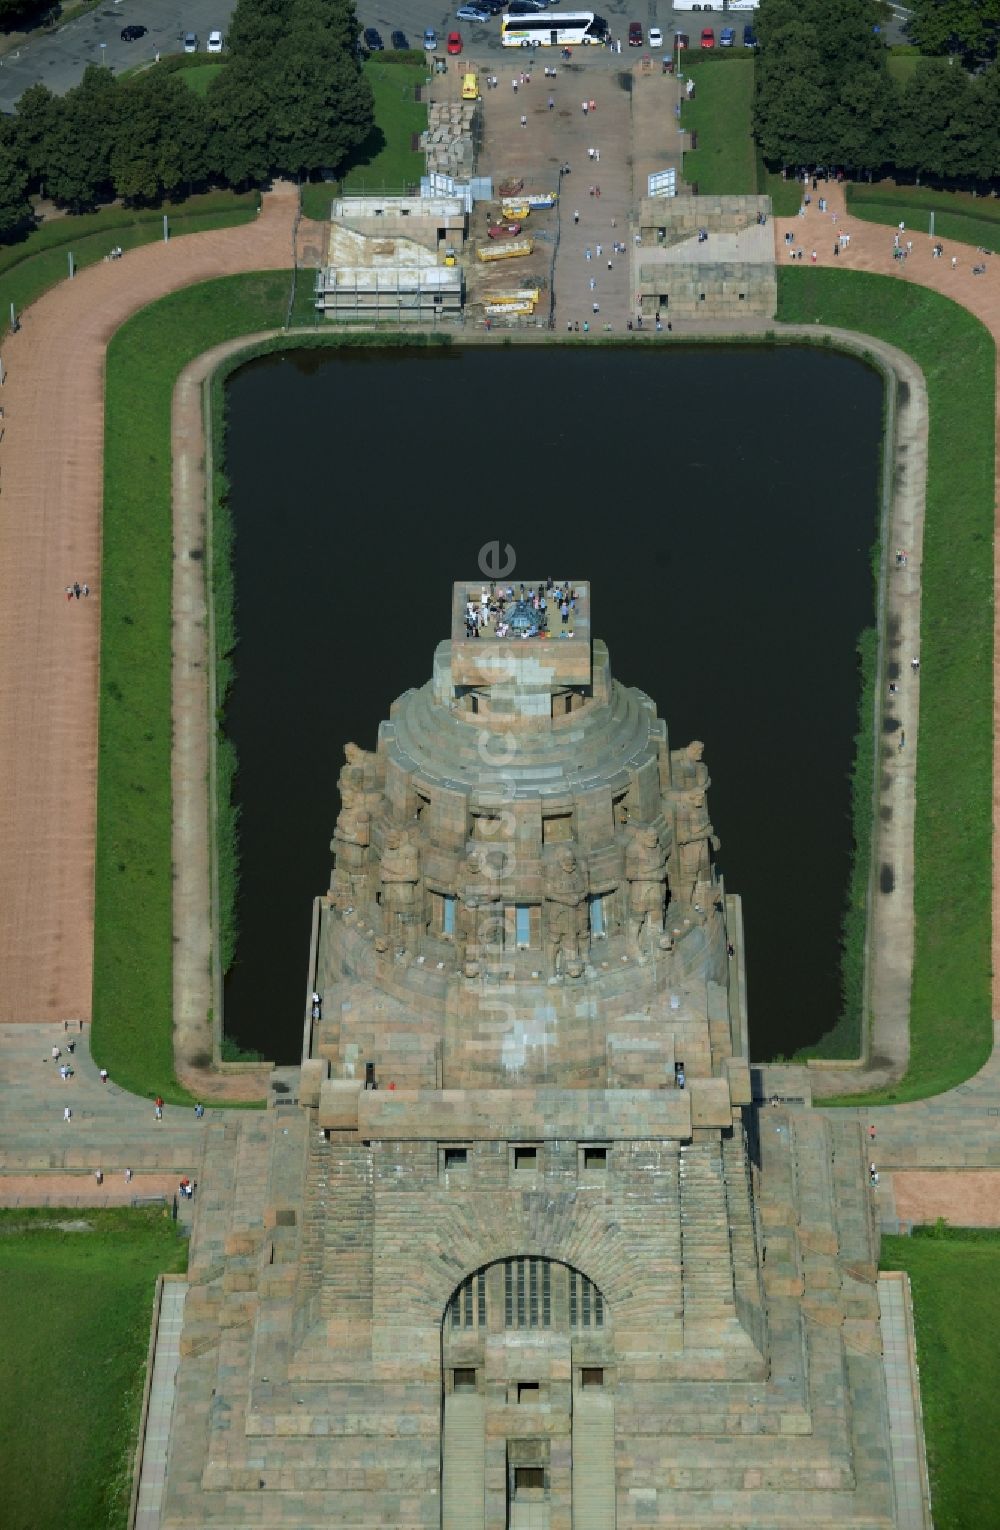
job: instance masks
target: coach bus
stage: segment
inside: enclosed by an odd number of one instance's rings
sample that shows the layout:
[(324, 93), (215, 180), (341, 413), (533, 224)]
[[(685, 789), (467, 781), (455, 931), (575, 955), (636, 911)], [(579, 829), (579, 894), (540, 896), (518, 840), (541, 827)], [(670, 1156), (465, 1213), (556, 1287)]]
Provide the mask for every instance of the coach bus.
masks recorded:
[(501, 20), (501, 44), (507, 47), (598, 45), (605, 43), (608, 31), (606, 20), (592, 12), (540, 12), (526, 15), (512, 15), (505, 13)]

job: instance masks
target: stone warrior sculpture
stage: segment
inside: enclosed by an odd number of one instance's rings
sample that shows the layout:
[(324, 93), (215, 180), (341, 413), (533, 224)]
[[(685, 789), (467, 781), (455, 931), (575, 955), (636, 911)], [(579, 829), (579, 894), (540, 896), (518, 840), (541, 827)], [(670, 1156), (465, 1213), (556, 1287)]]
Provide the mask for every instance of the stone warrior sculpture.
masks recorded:
[(669, 943), (663, 929), (666, 875), (666, 858), (660, 845), (657, 831), (653, 826), (634, 826), (626, 851), (625, 872), (629, 887), (628, 939), (632, 952), (641, 953), (643, 947), (639, 940), (645, 930), (647, 944), (654, 939), (665, 948)]
[(585, 943), (587, 934), (586, 877), (572, 849), (567, 847), (560, 854), (557, 860), (548, 864), (545, 873), (545, 942), (546, 954), (552, 976), (558, 976), (561, 968), (565, 975), (574, 978), (582, 976), (585, 964), (581, 956), (581, 942)]
[(502, 918), (502, 905), (482, 856), (473, 850), (468, 856), (465, 863), (468, 879), (462, 887), (460, 900), (456, 908), (456, 942), (464, 975), (470, 978), (478, 976), (481, 970), (481, 953), (486, 946), (500, 944), (500, 922)]
[(710, 783), (707, 766), (703, 763), (704, 744), (699, 740), (693, 740), (683, 748), (671, 751), (671, 774), (674, 787), (680, 789), (707, 788)]
[(422, 923), (422, 889), (420, 883), (419, 850), (409, 839), (405, 830), (392, 828), (386, 835), (380, 866), (381, 905), (384, 919), (384, 933), (376, 943), (376, 948), (412, 951), (414, 937)]
[(677, 893), (681, 901), (691, 905), (697, 901), (699, 887), (711, 884), (711, 852), (719, 850), (720, 844), (709, 818), (705, 792), (700, 789), (681, 792), (675, 800), (676, 838), (678, 853), (680, 883)]
[(349, 906), (359, 907), (365, 900), (371, 816), (365, 802), (363, 770), (359, 767), (346, 764), (340, 774), (338, 785), (342, 803), (330, 847), (336, 857), (331, 883), (331, 892), (335, 906), (341, 910)]
[(376, 777), (377, 761), (375, 755), (350, 742), (344, 746), (345, 763), (340, 772), (337, 785), (342, 804), (330, 846), (336, 859), (331, 880), (331, 895), (335, 906), (342, 911), (349, 906), (360, 908), (366, 904), (370, 896), (369, 878), (371, 822), (382, 803), (382, 792)]

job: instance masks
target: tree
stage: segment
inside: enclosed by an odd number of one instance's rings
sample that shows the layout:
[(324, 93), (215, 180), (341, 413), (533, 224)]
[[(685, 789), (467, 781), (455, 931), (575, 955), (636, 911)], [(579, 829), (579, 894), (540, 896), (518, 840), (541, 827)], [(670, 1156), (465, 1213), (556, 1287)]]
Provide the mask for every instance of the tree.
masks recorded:
[(1000, 0), (912, 0), (911, 16), (907, 26), (908, 34), (921, 50), (928, 55), (958, 55), (971, 66), (997, 57), (998, 38), (1000, 34)]
[(893, 91), (886, 68), (885, 50), (877, 31), (879, 8), (872, 0), (813, 0), (806, 11), (791, 0), (762, 0), (756, 28), (760, 43), (755, 89), (754, 130), (766, 160), (788, 164), (835, 164), (873, 168), (882, 164), (886, 150), (886, 129), (892, 113)]
[(213, 158), (222, 174), (235, 185), (262, 180), (274, 172), (296, 175), (336, 166), (369, 135), (373, 121), (372, 95), (357, 58), (357, 23), (354, 5), (346, 0), (239, 0), (229, 35), (229, 61), (225, 72), (213, 83), (207, 104), (213, 128)]
[(921, 60), (902, 93), (895, 128), (895, 162), (917, 173), (942, 179), (962, 177), (968, 175), (972, 148), (968, 137), (973, 122), (969, 112), (973, 87), (964, 71), (950, 66), (946, 61)]
[(178, 75), (154, 70), (141, 75), (123, 87), (125, 98), (123, 118), (109, 162), (116, 194), (129, 200), (154, 202), (188, 184), (205, 179), (207, 160), (207, 115), (203, 103)]
[(23, 155), (20, 151), (13, 131), (5, 128), (0, 142), (0, 240), (7, 241), (32, 225), (34, 217), (33, 210), (28, 198), (29, 174)]
[(51, 158), (45, 174), (46, 188), (54, 198), (76, 212), (90, 207), (112, 192), (111, 159), (122, 126), (125, 103), (124, 94), (108, 70), (92, 65), (86, 69), (80, 85), (67, 93), (57, 120), (51, 148)]
[(37, 188), (43, 183), (52, 160), (55, 145), (58, 140), (60, 117), (64, 110), (64, 102), (42, 84), (35, 84), (25, 91), (18, 101), (14, 129), (15, 139), (27, 167), (31, 182)]

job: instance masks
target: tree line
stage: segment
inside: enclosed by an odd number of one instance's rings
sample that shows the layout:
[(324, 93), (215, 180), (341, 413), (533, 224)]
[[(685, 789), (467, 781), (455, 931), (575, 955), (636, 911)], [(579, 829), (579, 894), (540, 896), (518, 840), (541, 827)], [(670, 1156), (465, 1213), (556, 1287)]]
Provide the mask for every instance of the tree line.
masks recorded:
[(360, 68), (354, 0), (238, 0), (230, 28), (224, 65), (204, 96), (195, 93), (168, 60), (121, 82), (106, 67), (88, 66), (79, 85), (60, 97), (39, 83), (23, 93), (14, 115), (0, 125), (0, 240), (13, 238), (33, 221), (30, 194), (42, 194), (71, 211), (84, 211), (113, 198), (146, 205), (211, 183), (242, 187), (262, 183), (274, 175), (305, 176), (337, 165), (370, 134), (373, 123), (372, 92)]
[(812, 0), (807, 10), (799, 0), (762, 0), (755, 27), (760, 45), (755, 81), (754, 132), (766, 161), (777, 166), (840, 166), (849, 173), (915, 175), (945, 182), (986, 185), (1000, 179), (1000, 64), (970, 56), (971, 70), (954, 51), (948, 58), (921, 57), (908, 80), (897, 84), (888, 71), (888, 54), (878, 31), (881, 8), (876, 0)]

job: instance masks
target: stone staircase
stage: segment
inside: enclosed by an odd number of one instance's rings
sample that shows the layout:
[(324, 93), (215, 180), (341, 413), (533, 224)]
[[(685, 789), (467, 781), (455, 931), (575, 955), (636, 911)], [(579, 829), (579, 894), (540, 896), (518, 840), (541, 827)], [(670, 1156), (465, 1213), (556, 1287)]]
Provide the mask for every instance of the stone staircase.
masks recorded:
[(443, 1455), (442, 1509), (441, 1530), (485, 1530), (485, 1405), (482, 1396), (472, 1392), (452, 1392), (445, 1401)]
[(615, 1415), (613, 1398), (597, 1391), (581, 1390), (574, 1394), (572, 1429), (572, 1456), (573, 1530), (615, 1530)]
[(721, 1145), (718, 1141), (692, 1144), (681, 1148), (679, 1166), (681, 1201), (680, 1223), (681, 1229), (683, 1296), (685, 1320), (716, 1320), (732, 1314), (735, 1300), (734, 1295), (730, 1225)]
[(373, 1268), (373, 1184), (369, 1150), (362, 1142), (331, 1142), (326, 1171), (327, 1212), (323, 1250), (321, 1313), (325, 1319), (370, 1321), (372, 1313)]

